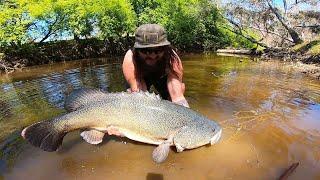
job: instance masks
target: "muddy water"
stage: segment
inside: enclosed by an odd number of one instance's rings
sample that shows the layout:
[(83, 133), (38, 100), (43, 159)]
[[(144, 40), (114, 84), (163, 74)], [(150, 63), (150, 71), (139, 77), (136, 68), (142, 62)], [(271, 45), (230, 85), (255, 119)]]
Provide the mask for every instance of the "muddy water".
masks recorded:
[(0, 138), (1, 142), (0, 167), (0, 179), (145, 179), (275, 179), (281, 175), (283, 171), (293, 163), (301, 163), (296, 170), (289, 178), (294, 179), (320, 179), (320, 82), (293, 71), (291, 67), (278, 62), (267, 62), (255, 61), (249, 58), (210, 55), (190, 55), (183, 57), (185, 70), (186, 96), (192, 108), (220, 123), (223, 128), (223, 137), (217, 145), (176, 153), (173, 147), (166, 162), (159, 165), (152, 161), (151, 156), (154, 146), (134, 142), (125, 138), (113, 137), (107, 137), (102, 144), (96, 146), (85, 143), (79, 136), (79, 132), (74, 132), (67, 135), (59, 152), (49, 153), (33, 147), (19, 137), (19, 132), (24, 126), (65, 113), (63, 107), (64, 99), (70, 91), (83, 87), (92, 87), (101, 88), (112, 92), (124, 90), (125, 84), (121, 71), (120, 59), (95, 59), (69, 62), (31, 68), (0, 78)]

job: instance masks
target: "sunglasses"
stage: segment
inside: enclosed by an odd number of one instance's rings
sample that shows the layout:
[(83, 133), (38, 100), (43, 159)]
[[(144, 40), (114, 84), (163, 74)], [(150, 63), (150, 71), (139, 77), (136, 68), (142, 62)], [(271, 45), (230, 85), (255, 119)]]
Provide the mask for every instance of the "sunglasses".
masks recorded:
[(140, 48), (142, 49), (137, 49), (138, 51), (144, 54), (152, 54), (153, 53), (158, 54), (164, 51), (164, 48)]

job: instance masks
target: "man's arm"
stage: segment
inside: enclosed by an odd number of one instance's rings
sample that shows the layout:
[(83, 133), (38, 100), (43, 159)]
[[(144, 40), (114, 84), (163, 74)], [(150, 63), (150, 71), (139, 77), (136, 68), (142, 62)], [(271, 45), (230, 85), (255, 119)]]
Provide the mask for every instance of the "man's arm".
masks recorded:
[(137, 79), (136, 74), (136, 68), (134, 64), (133, 58), (133, 54), (131, 50), (128, 50), (124, 58), (122, 66), (123, 73), (126, 80), (130, 86), (130, 87), (129, 91), (134, 92), (136, 92), (140, 90), (146, 91), (147, 90), (145, 82), (142, 79), (142, 82)]
[(171, 99), (172, 102), (186, 107), (189, 107), (189, 105), (184, 96), (185, 86), (185, 84), (180, 81), (175, 75), (171, 75), (169, 74), (167, 82), (168, 89)]
[(171, 70), (168, 75), (167, 84), (168, 89), (171, 99), (171, 101), (177, 104), (187, 107), (189, 107), (189, 105), (184, 96), (185, 89), (185, 85), (182, 81), (183, 73), (183, 69), (182, 64), (180, 58), (178, 58), (176, 62), (173, 64), (172, 65), (175, 72), (171, 72)]

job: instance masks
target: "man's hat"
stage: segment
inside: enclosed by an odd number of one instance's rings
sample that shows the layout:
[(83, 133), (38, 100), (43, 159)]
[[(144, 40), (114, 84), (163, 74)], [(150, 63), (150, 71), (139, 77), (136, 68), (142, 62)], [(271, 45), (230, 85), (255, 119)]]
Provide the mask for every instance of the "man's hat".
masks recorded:
[(134, 48), (142, 48), (157, 47), (161, 46), (170, 45), (170, 43), (167, 39), (167, 37), (165, 29), (161, 26), (157, 24), (145, 24), (138, 27), (135, 33), (135, 41)]

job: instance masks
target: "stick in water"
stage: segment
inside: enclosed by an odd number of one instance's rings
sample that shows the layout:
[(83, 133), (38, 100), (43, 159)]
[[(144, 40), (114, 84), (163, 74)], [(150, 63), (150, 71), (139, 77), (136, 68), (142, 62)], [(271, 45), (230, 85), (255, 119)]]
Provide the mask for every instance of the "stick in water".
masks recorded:
[(298, 167), (299, 163), (300, 162), (295, 162), (297, 163), (293, 163), (280, 177), (279, 180), (286, 180), (289, 176), (289, 175), (293, 173), (296, 168)]

